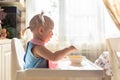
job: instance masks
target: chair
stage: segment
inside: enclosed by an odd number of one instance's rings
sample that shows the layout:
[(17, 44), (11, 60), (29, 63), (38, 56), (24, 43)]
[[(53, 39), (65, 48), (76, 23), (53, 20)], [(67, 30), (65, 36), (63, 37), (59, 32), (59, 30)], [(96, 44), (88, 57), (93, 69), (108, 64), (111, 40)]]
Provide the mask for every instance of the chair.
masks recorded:
[(112, 72), (113, 76), (112, 75), (112, 80), (120, 80), (120, 55), (119, 57), (120, 53), (120, 37), (116, 37), (112, 38), (107, 38), (106, 41), (108, 50), (110, 54), (110, 63), (112, 68)]

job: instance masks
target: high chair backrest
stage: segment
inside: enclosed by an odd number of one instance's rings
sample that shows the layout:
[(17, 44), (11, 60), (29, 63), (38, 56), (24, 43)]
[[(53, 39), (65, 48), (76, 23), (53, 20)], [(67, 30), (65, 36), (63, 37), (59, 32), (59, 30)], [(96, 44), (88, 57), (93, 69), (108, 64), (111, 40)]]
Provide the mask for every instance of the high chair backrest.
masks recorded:
[(112, 76), (113, 79), (111, 80), (120, 80), (120, 75), (119, 77), (120, 73), (120, 56), (117, 55), (120, 54), (120, 37), (115, 37), (113, 38), (107, 38), (106, 40), (107, 46), (110, 56), (110, 65), (111, 63), (113, 78)]
[(11, 80), (14, 80), (16, 75), (17, 70), (19, 70), (23, 69), (24, 61), (23, 60), (24, 54), (25, 52), (22, 44), (20, 40), (21, 39), (15, 38), (13, 38), (11, 42), (11, 53), (12, 51), (11, 56)]

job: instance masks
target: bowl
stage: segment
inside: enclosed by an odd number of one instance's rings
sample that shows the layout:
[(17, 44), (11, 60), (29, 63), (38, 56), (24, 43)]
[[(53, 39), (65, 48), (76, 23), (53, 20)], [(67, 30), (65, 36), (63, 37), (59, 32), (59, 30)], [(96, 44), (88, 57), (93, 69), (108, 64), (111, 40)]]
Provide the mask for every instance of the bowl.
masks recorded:
[(69, 55), (68, 57), (71, 62), (72, 65), (80, 65), (84, 57), (85, 56), (79, 55)]

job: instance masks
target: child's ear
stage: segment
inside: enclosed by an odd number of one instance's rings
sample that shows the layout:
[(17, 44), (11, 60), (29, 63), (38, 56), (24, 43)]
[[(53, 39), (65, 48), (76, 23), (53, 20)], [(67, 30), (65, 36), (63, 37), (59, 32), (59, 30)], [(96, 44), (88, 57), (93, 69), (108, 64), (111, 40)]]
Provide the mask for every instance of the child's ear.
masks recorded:
[(44, 33), (44, 28), (43, 27), (39, 27), (39, 33), (42, 34)]

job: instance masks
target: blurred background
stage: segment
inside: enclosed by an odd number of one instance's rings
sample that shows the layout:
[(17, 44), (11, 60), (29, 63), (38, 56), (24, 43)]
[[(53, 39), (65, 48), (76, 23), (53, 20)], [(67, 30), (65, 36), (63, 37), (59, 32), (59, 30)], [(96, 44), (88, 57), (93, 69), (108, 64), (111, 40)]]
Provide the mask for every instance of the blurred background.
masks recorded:
[[(80, 50), (76, 53), (71, 53), (74, 54), (80, 54), (84, 55), (89, 59), (92, 61), (95, 61), (102, 52), (106, 50), (106, 46), (105, 39), (108, 37), (113, 35), (114, 34), (119, 34), (119, 32), (117, 28), (109, 14), (106, 9), (104, 4), (102, 0), (27, 0), (26, 3), (27, 3), (26, 10), (26, 15), (27, 19), (26, 26), (28, 26), (29, 22), (29, 21), (33, 15), (42, 13), (40, 12), (43, 11), (44, 11), (46, 16), (47, 15), (49, 16), (54, 20), (55, 26), (54, 33), (53, 37), (49, 43), (47, 45), (50, 49), (54, 51), (58, 49), (60, 49), (72, 44), (73, 45), (74, 45)], [(32, 35), (27, 35), (27, 34), (30, 34), (29, 30), (26, 34), (26, 35), (24, 38), (27, 40), (29, 40), (30, 39)]]

